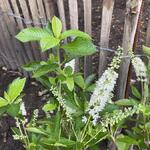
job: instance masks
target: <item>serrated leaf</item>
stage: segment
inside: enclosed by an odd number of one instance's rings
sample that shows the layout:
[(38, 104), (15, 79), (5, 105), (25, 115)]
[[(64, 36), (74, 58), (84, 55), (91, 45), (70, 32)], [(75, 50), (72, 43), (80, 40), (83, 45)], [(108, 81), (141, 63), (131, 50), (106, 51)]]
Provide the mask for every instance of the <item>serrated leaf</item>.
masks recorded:
[(16, 38), (22, 42), (37, 41), (41, 40), (41, 39), (49, 36), (50, 35), (49, 32), (46, 31), (46, 29), (44, 29), (36, 27), (32, 27), (24, 29), (21, 31), (21, 32), (16, 35)]
[(40, 41), (41, 50), (43, 51), (43, 52), (58, 45), (60, 41), (60, 40), (53, 37), (54, 36), (49, 36), (45, 38), (42, 38)]
[(42, 76), (35, 79), (40, 82), (43, 86), (49, 89), (50, 87), (51, 89), (51, 84), (48, 77), (46, 76)]
[(149, 47), (143, 45), (143, 50), (144, 54), (145, 54), (150, 57), (150, 47)]
[(61, 39), (64, 39), (68, 37), (81, 37), (82, 38), (91, 39), (91, 38), (87, 33), (74, 29), (70, 29), (72, 30), (68, 30), (66, 31), (61, 34)]
[(76, 76), (75, 74), (74, 79), (75, 83), (81, 88), (84, 89), (85, 87), (85, 83), (83, 77), (80, 75)]
[(85, 82), (87, 86), (91, 84), (94, 80), (96, 75), (94, 74), (89, 75), (86, 79)]
[(52, 29), (54, 34), (56, 38), (59, 38), (62, 30), (62, 23), (60, 19), (55, 16), (52, 18)]
[(121, 135), (117, 137), (117, 141), (129, 144), (133, 144), (137, 145), (138, 143), (136, 140), (128, 136), (122, 135), (121, 137)]
[(119, 106), (133, 106), (138, 104), (138, 102), (136, 100), (132, 99), (122, 99), (115, 102), (115, 104)]
[(41, 65), (40, 62), (32, 62), (27, 64), (26, 64), (22, 66), (23, 69), (27, 71), (34, 71), (38, 69)]
[(8, 101), (12, 101), (11, 100), (9, 96), (5, 90), (4, 94), (4, 98)]
[(68, 76), (72, 75), (73, 72), (72, 67), (68, 66), (64, 68), (64, 73), (67, 77)]
[(8, 105), (8, 101), (1, 97), (0, 98), (0, 108)]
[(39, 134), (46, 135), (47, 137), (47, 134), (41, 130), (37, 128), (33, 127), (29, 127), (25, 129), (29, 132), (31, 132)]
[(18, 115), (20, 109), (20, 105), (18, 104), (11, 104), (7, 110), (7, 112), (10, 116), (15, 117)]
[(132, 93), (136, 98), (141, 99), (142, 96), (141, 95), (137, 88), (133, 86), (131, 86), (131, 89)]
[(52, 111), (56, 109), (57, 105), (55, 104), (45, 104), (42, 109), (44, 112)]
[(73, 91), (74, 87), (74, 82), (73, 77), (67, 77), (66, 82), (67, 86), (70, 91)]
[(79, 38), (77, 38), (73, 41), (72, 42), (62, 46), (63, 49), (68, 53), (74, 56), (78, 56), (78, 57), (90, 55), (96, 52), (96, 49), (94, 45), (90, 40), (81, 38), (77, 37)]
[(7, 92), (8, 95), (12, 103), (18, 96), (20, 96), (21, 92), (22, 92), (25, 85), (26, 79), (26, 78), (21, 79), (19, 78), (16, 79), (10, 84), (8, 89)]
[(53, 36), (52, 27), (52, 25), (50, 21), (49, 20), (46, 26), (46, 30), (50, 33), (49, 34)]
[(51, 64), (53, 65), (44, 65), (40, 67), (33, 73), (33, 77), (36, 78), (40, 77), (47, 74), (48, 73), (49, 73), (55, 70), (57, 66), (56, 64)]
[(76, 142), (62, 137), (61, 136), (59, 140), (55, 140), (54, 138), (50, 138), (48, 139), (44, 138), (42, 139), (42, 143), (49, 146), (62, 147), (68, 147), (72, 146), (76, 144)]

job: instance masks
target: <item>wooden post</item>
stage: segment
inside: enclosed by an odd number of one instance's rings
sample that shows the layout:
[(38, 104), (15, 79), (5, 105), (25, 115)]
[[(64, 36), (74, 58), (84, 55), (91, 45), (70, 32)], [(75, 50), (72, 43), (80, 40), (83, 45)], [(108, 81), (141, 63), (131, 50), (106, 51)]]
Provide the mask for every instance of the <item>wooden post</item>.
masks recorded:
[[(69, 3), (69, 9), (70, 19), (70, 23), (71, 29), (78, 29), (78, 5), (77, 0), (70, 0), (68, 1)], [(75, 61), (75, 70), (76, 72), (79, 71), (79, 61), (78, 57)]]
[(64, 4), (63, 0), (57, 0), (57, 4), (60, 18), (62, 22), (63, 26), (63, 31), (67, 30), (66, 29), (66, 21), (64, 8)]
[[(131, 7), (132, 9), (131, 1), (133, 0), (128, 0), (127, 3), (127, 9), (126, 13), (124, 29), (123, 42), (124, 55), (126, 55), (128, 54), (128, 50), (133, 48), (134, 41), (137, 28), (139, 17), (140, 12), (142, 4), (142, 0), (137, 0), (137, 5), (135, 9), (136, 9), (136, 13), (133, 13)], [(119, 79), (118, 83), (117, 98), (119, 99), (124, 98), (125, 94), (126, 87), (127, 81), (128, 72), (130, 63), (130, 59), (128, 58), (126, 58), (122, 60), (121, 66), (119, 72)]]
[[(83, 0), (84, 6), (84, 28), (85, 32), (86, 32), (90, 35), (92, 35), (92, 4), (91, 0)], [(92, 72), (92, 56), (88, 56), (84, 58), (84, 76), (85, 78), (91, 74)]]
[[(102, 17), (101, 31), (100, 38), (100, 47), (104, 48), (108, 48), (109, 44), (110, 29), (111, 29), (112, 16), (114, 5), (114, 0), (104, 0), (103, 2)], [(108, 52), (104, 51), (100, 51), (99, 60), (99, 75), (100, 77), (105, 69), (106, 69), (108, 61), (107, 63), (107, 60)]]

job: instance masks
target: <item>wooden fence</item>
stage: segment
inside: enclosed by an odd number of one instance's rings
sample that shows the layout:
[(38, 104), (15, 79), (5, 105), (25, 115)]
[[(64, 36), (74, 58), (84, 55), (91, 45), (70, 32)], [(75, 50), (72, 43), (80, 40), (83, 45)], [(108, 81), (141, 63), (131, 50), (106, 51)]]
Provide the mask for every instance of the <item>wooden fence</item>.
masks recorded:
[[(48, 19), (51, 19), (54, 15), (59, 16), (63, 23), (63, 30), (70, 28), (75, 29), (79, 29), (79, 19), (82, 18), (84, 25), (84, 31), (92, 36), (92, 7), (96, 0), (0, 0), (0, 62), (1, 66), (5, 66), (9, 69), (22, 71), (21, 65), (33, 60), (44, 60), (48, 57), (48, 52), (42, 53), (40, 52), (39, 47), (37, 43), (29, 43), (23, 44), (17, 41), (14, 37), (20, 30), (26, 27), (35, 26), (44, 27)], [(122, 45), (124, 49), (124, 54), (126, 55), (129, 48), (133, 48), (133, 46), (137, 29), (139, 18), (141, 12), (142, 4), (145, 2), (142, 0), (127, 0), (126, 6), (125, 17), (124, 30), (122, 42)], [(115, 0), (103, 0), (98, 4), (102, 7), (101, 22), (101, 27), (100, 31), (95, 31), (99, 33), (100, 41), (100, 47), (105, 48), (109, 48), (109, 42), (111, 27), (113, 12), (114, 10)], [(120, 71), (119, 69), (120, 76), (117, 93), (119, 98), (124, 97), (126, 88), (126, 85), (130, 60), (128, 59), (123, 59)], [(98, 72), (100, 76), (106, 68), (108, 61), (107, 63), (108, 52), (101, 50), (99, 54), (99, 67)], [(84, 75), (87, 76), (92, 72), (92, 56), (84, 57)], [(82, 1), (82, 8), (79, 14), (79, 5)], [(149, 43), (149, 36), (147, 36), (147, 43)], [(77, 67), (79, 64), (79, 60), (76, 61)], [(24, 72), (25, 76), (27, 74)]]

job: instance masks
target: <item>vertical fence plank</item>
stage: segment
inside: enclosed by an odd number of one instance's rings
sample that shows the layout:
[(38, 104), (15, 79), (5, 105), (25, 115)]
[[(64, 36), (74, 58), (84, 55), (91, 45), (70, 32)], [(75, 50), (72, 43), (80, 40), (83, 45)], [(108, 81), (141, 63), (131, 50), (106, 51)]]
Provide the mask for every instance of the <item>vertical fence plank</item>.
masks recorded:
[[(112, 16), (114, 5), (114, 0), (104, 0), (103, 2), (102, 17), (101, 31), (100, 38), (100, 46), (104, 48), (108, 48), (109, 44), (109, 39), (111, 26)], [(101, 76), (103, 72), (106, 68), (107, 66), (107, 62), (108, 64), (107, 59), (108, 53), (105, 51), (100, 51), (99, 60), (99, 76)]]
[[(92, 5), (91, 0), (83, 0), (84, 8), (84, 28), (85, 32), (86, 32), (90, 35), (92, 35)], [(84, 74), (85, 78), (92, 73), (92, 56), (88, 56), (84, 58)]]
[[(14, 49), (12, 49), (15, 56), (18, 61), (17, 60), (18, 64), (19, 68), (18, 68), (21, 72), (22, 68), (21, 70), (22, 63), (23, 65), (26, 61), (26, 57), (24, 53), (24, 51), (25, 51), (23, 46), (20, 42), (15, 39), (16, 31), (17, 33), (16, 23), (14, 17), (8, 16), (7, 17), (7, 24), (11, 35), (10, 35), (14, 44)], [(11, 13), (13, 13), (13, 11), (10, 4), (8, 0), (3, 0), (4, 5), (3, 6), (4, 11)], [(23, 71), (24, 75), (27, 75), (27, 73)]]
[[(68, 1), (69, 3), (69, 9), (70, 21), (70, 25), (71, 29), (78, 29), (79, 28), (78, 23), (78, 5), (77, 0), (70, 0)], [(75, 61), (75, 71), (79, 71), (79, 59), (78, 57)]]
[[(126, 55), (128, 54), (128, 50), (133, 48), (134, 41), (137, 28), (138, 21), (141, 8), (142, 4), (142, 0), (137, 0), (137, 3), (136, 14), (132, 14), (131, 9), (131, 5), (130, 5), (132, 0), (128, 0), (127, 3), (127, 10), (125, 19), (124, 32), (123, 39), (123, 43), (124, 55)], [(121, 65), (119, 72), (118, 90), (117, 96), (120, 100), (120, 98), (124, 98), (125, 94), (126, 87), (127, 81), (128, 72), (130, 63), (130, 59), (123, 59)]]
[[(40, 23), (40, 18), (39, 17), (37, 5), (36, 0), (30, 0), (28, 1), (29, 3), (29, 8), (30, 10), (33, 23), (34, 26), (37, 26), (38, 23)], [(38, 44), (36, 41), (34, 44), (33, 42), (34, 46), (35, 51), (36, 50), (34, 54), (36, 59), (36, 60), (40, 60), (41, 56), (41, 55)]]
[[(23, 51), (23, 55), (24, 55), (26, 59), (25, 58), (25, 63), (29, 62), (29, 60), (33, 60), (32, 54), (30, 50), (30, 45), (27, 43), (23, 44), (22, 42), (23, 47), (24, 45), (25, 51)], [(15, 14), (16, 15), (20, 17), (21, 17), (20, 14), (19, 9), (17, 3), (17, 1), (15, 0), (10, 1), (12, 2), (12, 6)], [(19, 30), (23, 29), (24, 27), (22, 20), (20, 18), (18, 19), (19, 18), (16, 19)]]
[(64, 4), (63, 0), (57, 0), (57, 5), (59, 13), (59, 15), (63, 25), (63, 31), (67, 30), (66, 29), (66, 21), (64, 8)]
[(45, 7), (46, 11), (47, 19), (50, 20), (51, 20), (55, 13), (54, 8), (54, 4), (53, 0), (44, 0)]
[(146, 45), (150, 47), (150, 20), (149, 18), (148, 25), (146, 36)]
[[(37, 0), (38, 9), (40, 22), (44, 25), (41, 26), (45, 27), (47, 21), (46, 20), (46, 15), (44, 9), (43, 1), (41, 0)], [(46, 52), (41, 52), (41, 56), (42, 60), (46, 60), (48, 55), (48, 53)]]
[[(31, 27), (32, 20), (31, 19), (28, 6), (27, 5), (26, 0), (19, 0), (20, 7), (22, 11), (22, 13), (24, 17), (25, 21), (26, 20), (25, 24), (27, 27)], [(31, 45), (31, 49), (30, 49), (32, 53), (32, 56), (34, 60), (39, 60), (40, 59), (40, 55), (37, 49), (37, 44), (32, 42), (30, 43)]]
[[(22, 61), (19, 57), (19, 56), (16, 51), (17, 48), (18, 50), (18, 48), (14, 39), (15, 31), (15, 21), (13, 20), (5, 14), (4, 13), (3, 19), (4, 17), (4, 25), (2, 22), (3, 28), (4, 26), (4, 30), (6, 37), (7, 43), (7, 47), (9, 47), (9, 49), (8, 54), (9, 52), (12, 56), (12, 60), (15, 60), (15, 64), (14, 64), (12, 69), (15, 69), (21, 65)], [(0, 4), (1, 10), (8, 12), (8, 7), (7, 9), (8, 2), (7, 0), (4, 2), (5, 1), (0, 1)]]
[[(8, 33), (5, 31), (4, 31), (6, 26), (4, 20), (2, 16), (0, 16), (0, 34), (1, 32), (0, 41), (1, 53), (1, 57), (3, 58), (6, 65), (8, 69), (12, 69), (17, 66), (14, 64), (16, 64), (13, 60), (13, 58), (10, 51), (9, 46), (10, 45), (7, 45), (9, 41), (8, 40), (8, 35), (7, 37)], [(11, 40), (10, 43), (11, 45)]]

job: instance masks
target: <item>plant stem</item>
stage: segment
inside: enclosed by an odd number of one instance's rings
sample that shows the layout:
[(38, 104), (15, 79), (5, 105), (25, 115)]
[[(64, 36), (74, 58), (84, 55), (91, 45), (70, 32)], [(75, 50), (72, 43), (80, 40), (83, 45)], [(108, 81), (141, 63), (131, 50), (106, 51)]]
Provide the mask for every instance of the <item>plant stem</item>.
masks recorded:
[(88, 120), (83, 130), (83, 132), (81, 138), (81, 142), (83, 142), (86, 136), (86, 134), (85, 134), (88, 126), (91, 119), (91, 116), (89, 116)]

